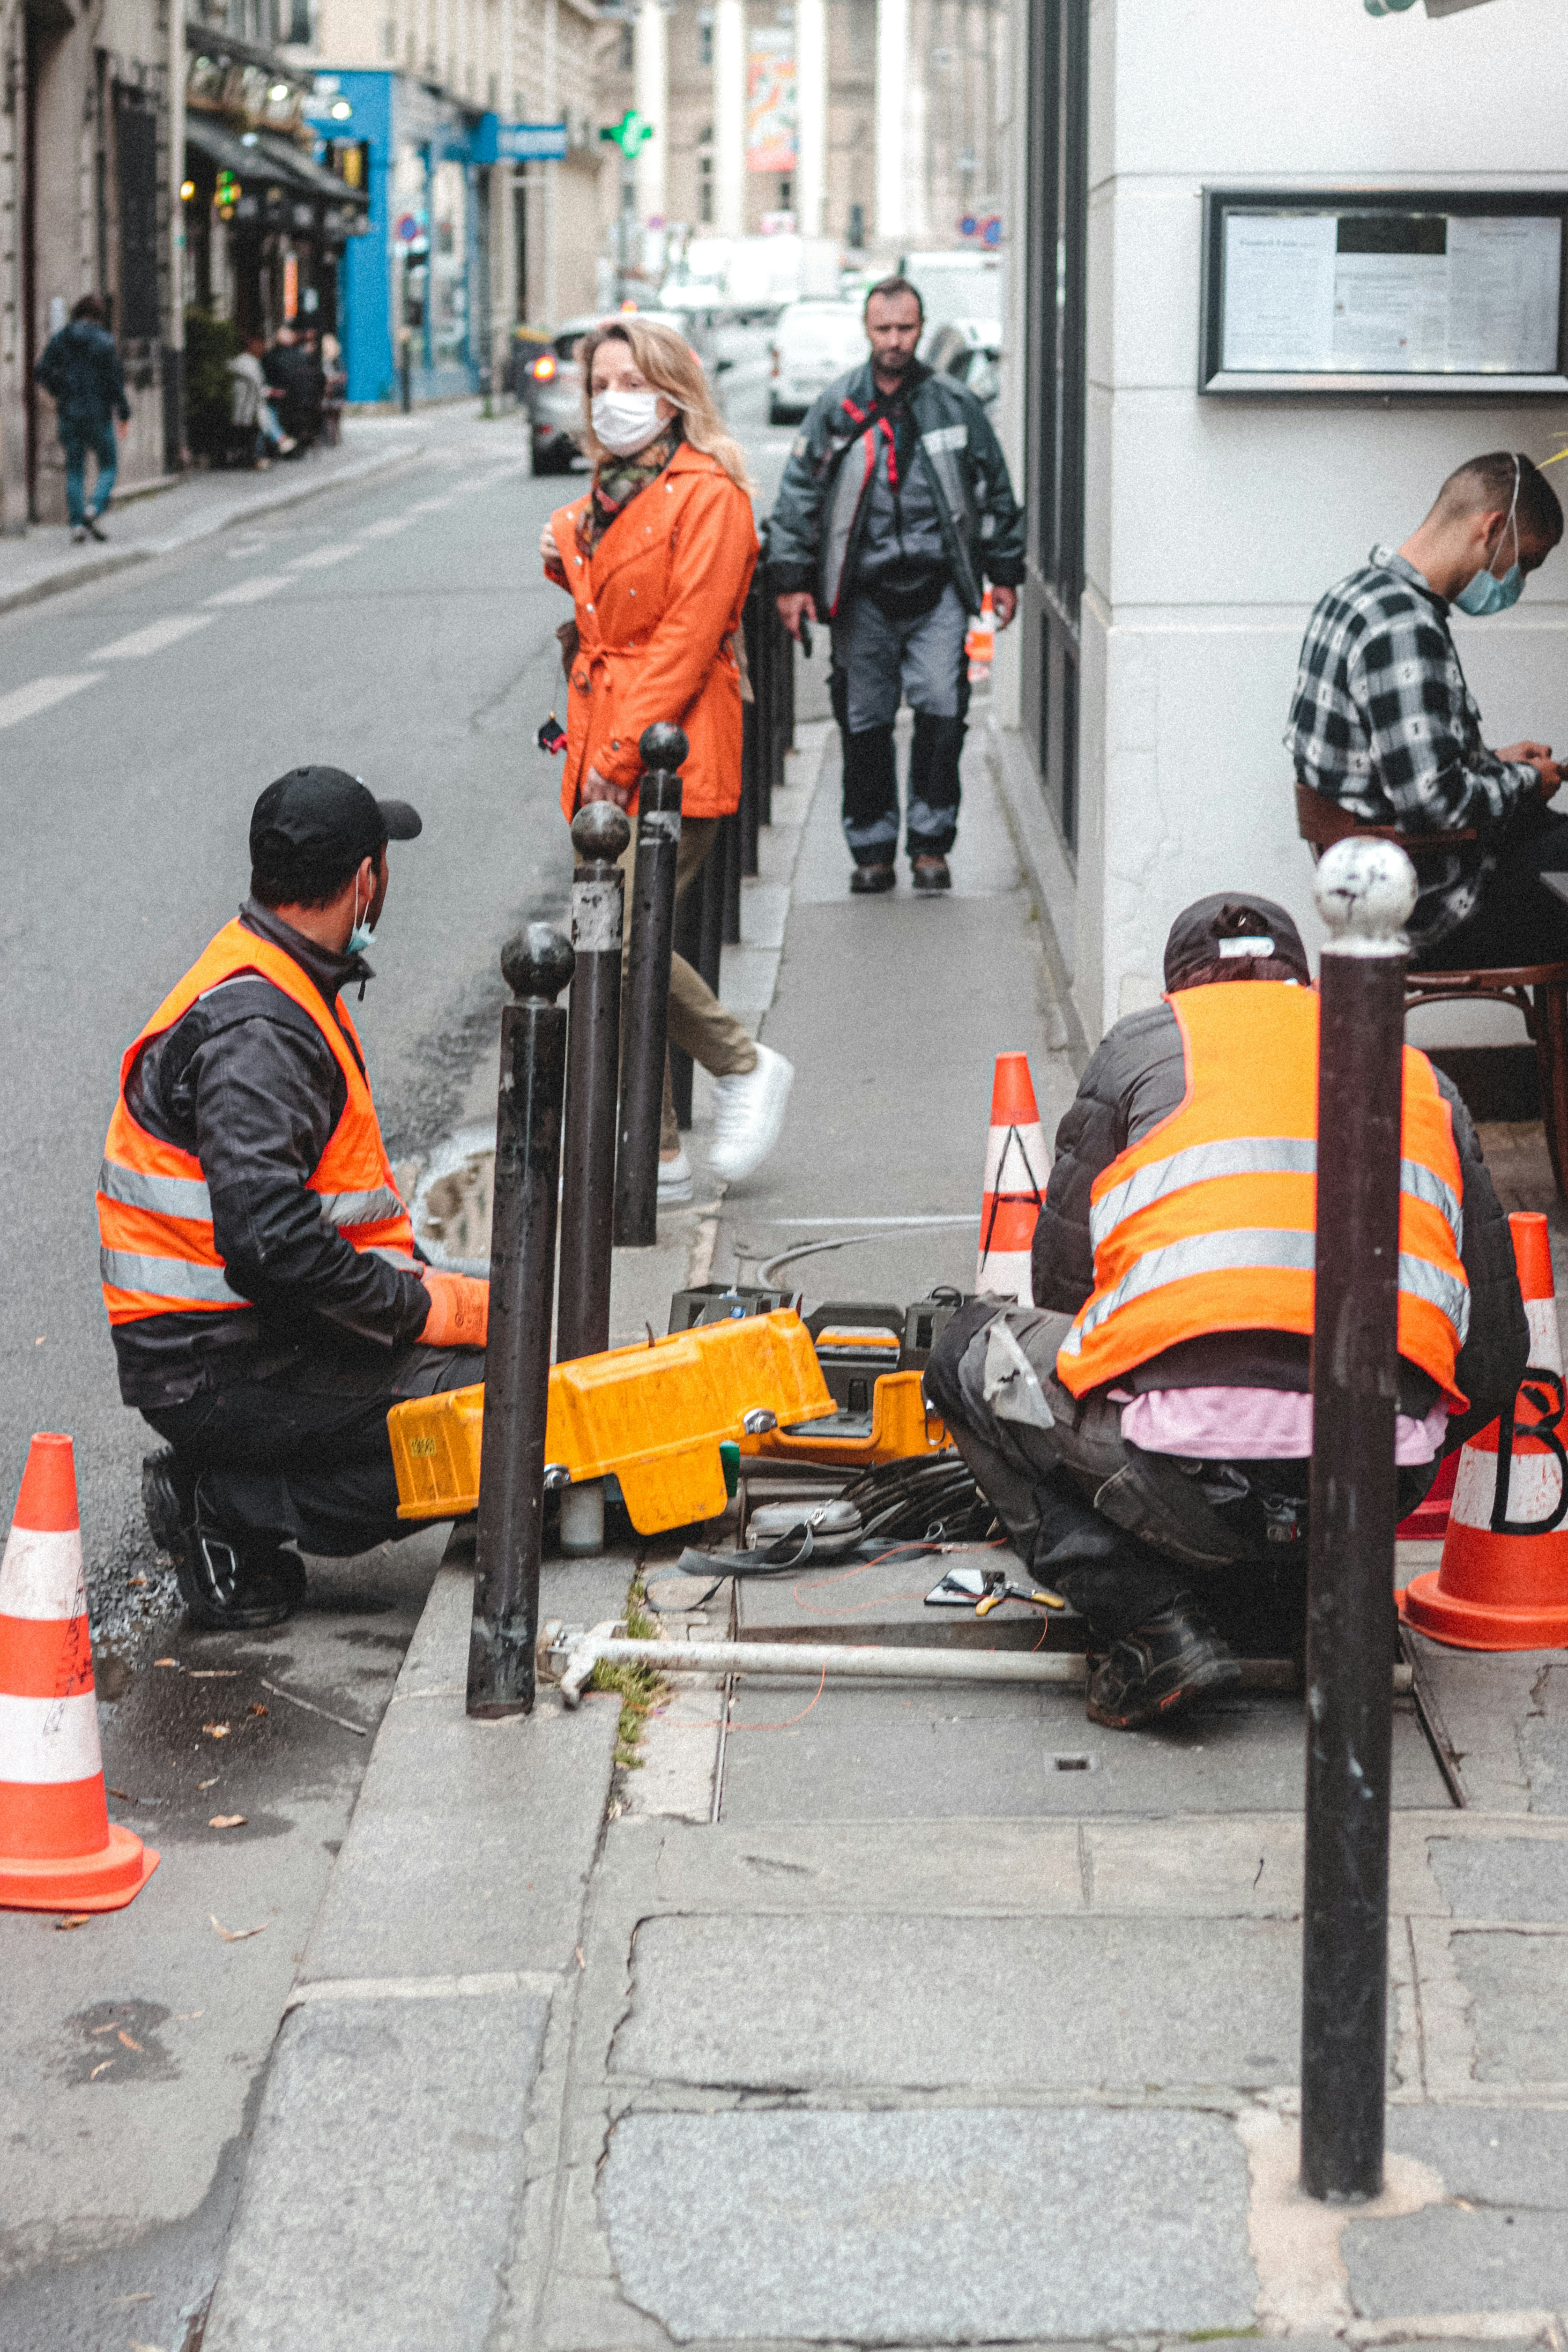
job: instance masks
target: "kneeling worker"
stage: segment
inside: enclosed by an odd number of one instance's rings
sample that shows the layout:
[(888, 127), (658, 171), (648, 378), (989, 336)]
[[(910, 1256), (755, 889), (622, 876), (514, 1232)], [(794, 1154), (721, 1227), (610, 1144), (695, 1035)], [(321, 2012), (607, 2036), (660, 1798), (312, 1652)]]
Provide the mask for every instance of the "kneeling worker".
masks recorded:
[[(1063, 1593), (1089, 1622), (1091, 1719), (1123, 1729), (1166, 1717), (1240, 1672), (1220, 1626), (1299, 1643), (1303, 1616), (1312, 1415), (1318, 1004), (1299, 933), (1285, 910), (1263, 898), (1238, 896), (1200, 899), (1176, 920), (1165, 950), (1166, 999), (1117, 1023), (1092, 1057), (1064, 1120), (1032, 1250), (1032, 1309), (978, 1298), (953, 1317), (927, 1367), (927, 1391), (1031, 1574)], [(1396, 1451), (1401, 1513), (1415, 1507), (1444, 1455), (1511, 1402), (1527, 1365), (1528, 1334), (1509, 1234), (1468, 1114), (1449, 1081), (1416, 1049), (1404, 1055)]]
[(153, 1538), (172, 1558), (192, 1622), (206, 1627), (257, 1628), (283, 1622), (304, 1592), (298, 1551), (346, 1558), (402, 1533), (385, 1417), (392, 1403), (482, 1380), (489, 1285), (421, 1264), (382, 1140), (359, 1039), (339, 992), (372, 977), (363, 956), (388, 894), (387, 843), (417, 837), (422, 821), (407, 803), (377, 800), (359, 780), (332, 767), (298, 767), (276, 781), (257, 799), (250, 827), (251, 895), (152, 1015), (125, 1055), (98, 1191), (103, 1285), (123, 1396), (169, 1444), (144, 1467), (143, 1496)]

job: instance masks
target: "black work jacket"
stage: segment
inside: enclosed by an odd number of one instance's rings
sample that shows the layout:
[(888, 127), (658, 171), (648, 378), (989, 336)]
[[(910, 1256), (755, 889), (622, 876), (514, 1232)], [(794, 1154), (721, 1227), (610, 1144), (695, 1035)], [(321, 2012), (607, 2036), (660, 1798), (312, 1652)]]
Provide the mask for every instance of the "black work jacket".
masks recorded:
[[(334, 1055), (308, 1013), (260, 974), (242, 976), (208, 993), (141, 1054), (127, 1084), (127, 1108), (147, 1130), (198, 1157), (212, 1198), (215, 1245), (250, 1307), (231, 1314), (164, 1314), (118, 1326), (113, 1330), (122, 1398), (132, 1405), (175, 1404), (225, 1383), (272, 1377), (320, 1341), (324, 1326), (349, 1344), (389, 1349), (417, 1338), (430, 1309), (423, 1283), (374, 1253), (359, 1251), (320, 1215), (319, 1198), (306, 1187), (345, 1108), (347, 1087)], [(330, 1013), (343, 987), (372, 977), (364, 960), (323, 950), (251, 898), (239, 909), (242, 924), (288, 952), (316, 986)]]
[[(1075, 1315), (1095, 1286), (1090, 1219), (1092, 1185), (1105, 1168), (1179, 1108), (1186, 1091), (1185, 1056), (1176, 1016), (1164, 1002), (1118, 1022), (1093, 1055), (1057, 1132), (1053, 1164), (1032, 1244), (1032, 1291), (1037, 1306)], [(1458, 1360), (1457, 1384), (1469, 1401), (1469, 1412), (1448, 1421), (1443, 1449), (1447, 1453), (1511, 1402), (1528, 1365), (1529, 1336), (1507, 1219), (1494, 1191), (1472, 1120), (1450, 1079), (1435, 1068), (1436, 1080), (1450, 1108), (1462, 1181), (1463, 1235), (1461, 1255), (1472, 1297), (1469, 1331)], [(1311, 1389), (1310, 1342), (1299, 1333), (1228, 1330), (1179, 1344), (1118, 1379), (1130, 1392), (1197, 1386), (1254, 1386), (1301, 1391)], [(1400, 1410), (1421, 1418), (1437, 1401), (1439, 1390), (1420, 1368), (1401, 1360)]]

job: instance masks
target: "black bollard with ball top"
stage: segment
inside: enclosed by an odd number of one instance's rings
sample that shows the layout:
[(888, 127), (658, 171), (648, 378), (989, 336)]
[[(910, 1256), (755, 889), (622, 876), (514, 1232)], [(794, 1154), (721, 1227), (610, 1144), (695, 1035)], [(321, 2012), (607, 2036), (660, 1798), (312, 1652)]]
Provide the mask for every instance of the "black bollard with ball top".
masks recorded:
[(678, 726), (656, 724), (644, 730), (638, 746), (644, 768), (640, 779), (636, 856), (630, 920), (631, 939), (622, 1019), (621, 1093), (614, 1207), (614, 1242), (618, 1246), (653, 1246), (657, 1241), (657, 1184), (675, 887), (681, 823), (682, 783), (678, 772), (688, 752), (687, 740)]
[(532, 1711), (534, 1700), (557, 1208), (568, 1016), (555, 1000), (572, 977), (573, 950), (551, 926), (535, 922), (502, 950), (501, 969), (517, 1000), (503, 1012), (493, 1207), (489, 1313), (474, 1602), (465, 1709), (472, 1717), (492, 1718)]
[(1316, 1175), (1315, 1281), (1306, 1682), (1307, 1742), (1302, 2020), (1301, 2188), (1321, 2200), (1373, 2199), (1383, 2189), (1394, 1611), (1404, 994), (1407, 946), (1402, 930), (1417, 892), (1414, 867), (1389, 842), (1351, 838), (1334, 845), (1316, 868), (1315, 899), (1330, 933), (1322, 956)]

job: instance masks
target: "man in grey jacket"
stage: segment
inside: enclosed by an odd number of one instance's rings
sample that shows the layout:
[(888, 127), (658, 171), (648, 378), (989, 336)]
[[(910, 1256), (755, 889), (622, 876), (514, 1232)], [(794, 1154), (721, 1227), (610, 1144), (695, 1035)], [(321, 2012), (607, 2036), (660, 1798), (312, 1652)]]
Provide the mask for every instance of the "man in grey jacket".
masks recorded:
[[(1311, 973), (1296, 925), (1279, 905), (1236, 892), (1195, 901), (1173, 924), (1165, 956), (1166, 999), (1117, 1023), (1092, 1056), (1056, 1136), (1056, 1154), (1032, 1245), (1032, 1308), (981, 1297), (966, 1304), (939, 1338), (925, 1376), (926, 1391), (1032, 1576), (1062, 1593), (1087, 1621), (1096, 1659), (1087, 1692), (1090, 1718), (1119, 1729), (1163, 1720), (1238, 1679), (1237, 1647), (1256, 1655), (1301, 1647), (1304, 1625), (1306, 1511), (1312, 1444), (1310, 1332), (1292, 1327), (1282, 1286), (1279, 1328), (1236, 1328), (1223, 1276), (1214, 1284), (1213, 1323), (1191, 1337), (1141, 1351), (1117, 1377), (1075, 1395), (1059, 1375), (1077, 1317), (1106, 1276), (1105, 1248), (1118, 1212), (1168, 1211), (1210, 1181), (1223, 1187), (1268, 1165), (1267, 1136), (1217, 1168), (1155, 1161), (1142, 1182), (1092, 1189), (1123, 1155), (1171, 1129), (1202, 1076), (1171, 997), (1273, 982), (1308, 988)], [(1462, 1197), (1455, 1205), (1465, 1292), (1455, 1378), (1469, 1409), (1453, 1412), (1431, 1373), (1402, 1353), (1396, 1435), (1400, 1512), (1408, 1513), (1431, 1485), (1438, 1461), (1511, 1403), (1528, 1368), (1528, 1334), (1510, 1234), (1469, 1115), (1448, 1077), (1432, 1072), (1449, 1117)], [(1151, 1248), (1105, 1301), (1145, 1300), (1183, 1278), (1174, 1249)], [(1257, 1203), (1231, 1191), (1216, 1214), (1242, 1220)]]
[(896, 276), (873, 288), (864, 307), (870, 361), (820, 395), (792, 448), (768, 528), (769, 573), (782, 620), (799, 639), (804, 624), (826, 619), (832, 629), (831, 698), (843, 741), (843, 824), (853, 859), (851, 890), (862, 895), (893, 889), (899, 821), (893, 729), (902, 698), (915, 714), (904, 833), (917, 892), (950, 888), (946, 855), (956, 836), (968, 686), (964, 638), (989, 581), (998, 626), (1011, 622), (1023, 573), (1023, 524), (1003, 456), (981, 403), (953, 377), (933, 373), (915, 358), (925, 320), (918, 289)]

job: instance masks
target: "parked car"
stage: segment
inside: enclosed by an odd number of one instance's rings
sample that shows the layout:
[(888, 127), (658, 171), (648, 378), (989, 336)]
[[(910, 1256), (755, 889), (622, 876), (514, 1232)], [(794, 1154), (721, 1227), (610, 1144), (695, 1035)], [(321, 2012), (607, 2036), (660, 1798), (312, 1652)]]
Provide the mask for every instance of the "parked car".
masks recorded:
[(843, 301), (810, 299), (789, 304), (779, 316), (770, 345), (772, 365), (768, 421), (774, 425), (799, 420), (827, 386), (866, 359), (868, 348), (860, 310)]
[(967, 328), (949, 324), (937, 328), (926, 341), (923, 359), (934, 373), (946, 373), (964, 384), (988, 408), (995, 403), (1000, 389), (1000, 346), (996, 342), (973, 340)]
[[(582, 413), (581, 374), (576, 358), (578, 345), (590, 330), (616, 313), (584, 315), (563, 323), (532, 358), (522, 361), (517, 388), (529, 418), (533, 469), (536, 475), (570, 470), (579, 456)], [(651, 309), (641, 316), (677, 330), (704, 360), (703, 338), (689, 320), (677, 314)]]

